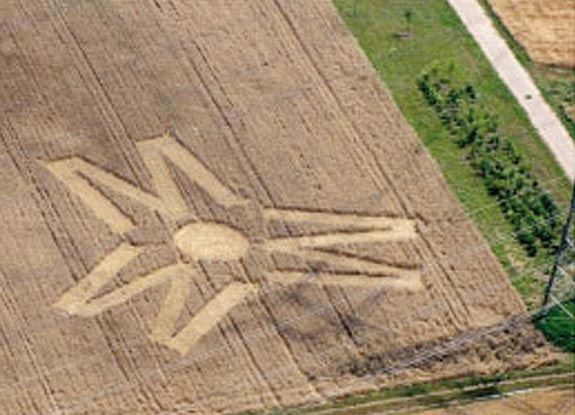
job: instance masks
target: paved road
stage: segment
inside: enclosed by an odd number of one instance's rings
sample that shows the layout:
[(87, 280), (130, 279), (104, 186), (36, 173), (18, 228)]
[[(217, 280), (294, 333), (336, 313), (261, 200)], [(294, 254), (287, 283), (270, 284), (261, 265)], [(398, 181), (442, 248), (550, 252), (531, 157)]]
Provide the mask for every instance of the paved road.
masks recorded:
[(483, 51), (501, 78), (528, 114), (529, 119), (551, 151), (569, 178), (573, 181), (575, 180), (575, 143), (557, 116), (543, 98), (540, 92), (526, 70), (521, 66), (504, 40), (494, 27), (484, 10), (476, 0), (448, 0)]

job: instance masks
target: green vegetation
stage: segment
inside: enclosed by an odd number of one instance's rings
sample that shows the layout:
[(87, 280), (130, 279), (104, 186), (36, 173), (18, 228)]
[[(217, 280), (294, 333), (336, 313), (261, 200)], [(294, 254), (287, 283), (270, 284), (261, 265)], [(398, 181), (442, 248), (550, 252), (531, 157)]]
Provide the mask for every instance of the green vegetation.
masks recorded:
[(475, 89), (470, 83), (457, 84), (452, 78), (453, 67), (446, 71), (441, 71), (436, 67), (423, 74), (418, 81), (419, 88), (430, 106), (434, 108), (443, 125), (461, 149), (465, 149), (467, 158), (477, 176), (481, 177), (488, 192), (498, 203), (499, 208), (514, 228), (516, 238), (525, 248), (529, 256), (534, 257), (540, 248), (546, 249), (550, 254), (554, 253), (560, 230), (559, 216), (560, 211), (552, 196), (540, 186), (538, 181), (531, 176), (529, 168), (515, 149), (512, 138), (502, 136), (495, 116), (487, 111)]
[(532, 275), (525, 276), (519, 276), (515, 277), (512, 281), (514, 287), (524, 300), (525, 303), (528, 309), (532, 310), (541, 305), (541, 299), (537, 296), (532, 294), (537, 293), (543, 293), (546, 285), (546, 281), (540, 278), (538, 278)]
[(549, 341), (563, 348), (564, 351), (575, 353), (575, 324), (572, 316), (575, 315), (575, 297), (573, 299), (563, 302), (561, 306), (557, 305), (551, 308), (545, 316), (536, 320), (536, 324), (541, 330)]
[(575, 69), (561, 68), (537, 63), (532, 61), (526, 51), (515, 39), (496, 14), (487, 0), (478, 0), (493, 20), (495, 27), (507, 42), (517, 58), (521, 63), (530, 73), (543, 95), (556, 112), (574, 139), (575, 139)]
[[(538, 306), (545, 284), (545, 275), (553, 258), (548, 232), (556, 230), (561, 217), (552, 212), (567, 207), (570, 191), (570, 184), (530, 124), (524, 112), (493, 70), (446, 0), (334, 0), (339, 11), (393, 96), (395, 101), (439, 164), (449, 184), (475, 224), (482, 232), (512, 279), (513, 283), (529, 307)], [(386, 407), (382, 400), (400, 397), (423, 396), (455, 386), (461, 388), (481, 384), (493, 392), (489, 382), (497, 383), (498, 390), (510, 388), (499, 383), (514, 378), (516, 374), (505, 374), (494, 377), (476, 377), (383, 389), (369, 394), (349, 396), (319, 409), (346, 409), (375, 401), (374, 410)], [(573, 326), (560, 308), (553, 308), (546, 319), (537, 323), (547, 338), (573, 351)], [(546, 96), (553, 96), (555, 109), (573, 102), (573, 81), (559, 75), (551, 81), (541, 82), (541, 78), (535, 77)], [(526, 193), (531, 195), (517, 210), (542, 217), (546, 227), (538, 229), (537, 220), (521, 218), (504, 200), (514, 193)], [(433, 90), (432, 70), (436, 67), (449, 68), (449, 83)], [(427, 72), (429, 93), (441, 93), (442, 105), (427, 105), (431, 98), (421, 93), (422, 83), (417, 83)], [(469, 121), (472, 106), (475, 125), (481, 118), (486, 124), (470, 136)], [(501, 177), (490, 175), (488, 183), (487, 172), (492, 170), (492, 163), (500, 164), (496, 171), (507, 170), (502, 183), (496, 183)], [(537, 383), (524, 379), (521, 387), (532, 387)], [(513, 187), (511, 177), (522, 180), (523, 185)], [(496, 125), (491, 138), (487, 138), (490, 123)], [(409, 37), (396, 36), (407, 27), (410, 33)], [(546, 193), (541, 189), (547, 189), (557, 206), (553, 207)], [(564, 367), (566, 372), (573, 372), (573, 361)], [(535, 207), (537, 198), (546, 208)], [(452, 392), (454, 399), (463, 399), (460, 394)], [(549, 385), (550, 379), (545, 379), (542, 384)], [(478, 135), (483, 136), (481, 142), (476, 141)], [(538, 184), (532, 191), (534, 179)], [(569, 309), (575, 313), (572, 302)], [(301, 409), (301, 413), (314, 412)]]
[(253, 414), (269, 415), (278, 414), (288, 415), (339, 414), (366, 414), (401, 409), (402, 413), (411, 408), (421, 411), (421, 406), (428, 407), (435, 407), (454, 402), (460, 403), (471, 402), (479, 398), (490, 396), (495, 396), (519, 390), (533, 389), (540, 387), (572, 388), (574, 380), (572, 376), (573, 362), (564, 362), (534, 370), (509, 372), (501, 374), (481, 376), (470, 376), (465, 378), (453, 379), (423, 383), (384, 387), (376, 391), (360, 394), (352, 394), (334, 400), (328, 403), (314, 406), (306, 406), (257, 412), (245, 412), (244, 415)]
[[(524, 111), (499, 78), (446, 0), (334, 0), (335, 5), (383, 80), (403, 113), (439, 164), (446, 179), (474, 223), (483, 234), (529, 307), (540, 305), (545, 278), (553, 260), (552, 249), (555, 234), (569, 200), (570, 184), (554, 159), (531, 125)], [(544, 83), (543, 93), (557, 98), (561, 105), (573, 99), (573, 93), (563, 77)], [(432, 89), (431, 71), (436, 67), (449, 69), (449, 85), (441, 85), (439, 89), (421, 94), (422, 78), (426, 73)], [(480, 140), (467, 135), (471, 105), (474, 107), (474, 123), (484, 122)], [(439, 110), (437, 105), (429, 105), (431, 93), (440, 93), (443, 101)], [(409, 36), (397, 36), (406, 29), (409, 25)], [(523, 53), (521, 58), (524, 62), (528, 57), (516, 47), (516, 53)]]
[[(460, 146), (453, 138), (452, 131), (442, 122), (435, 109), (428, 105), (416, 82), (422, 75), (437, 66), (447, 67), (454, 62), (450, 77), (460, 85), (471, 84), (480, 100), (484, 111), (497, 117), (499, 137), (507, 137), (515, 155), (519, 156), (541, 187), (548, 190), (561, 209), (567, 206), (570, 190), (569, 182), (530, 124), (523, 110), (498, 77), (493, 69), (446, 0), (334, 0), (335, 5), (383, 80), (403, 113), (438, 162), (447, 181), (475, 224), (480, 230), (522, 294), (527, 304), (538, 304), (541, 296), (540, 284), (533, 282), (543, 280), (553, 259), (547, 249), (538, 249), (536, 256), (529, 256), (520, 241), (514, 237), (516, 229), (491, 194), (469, 158), (469, 148)], [(413, 11), (410, 17), (410, 37), (400, 37), (395, 34), (405, 30), (407, 10)], [(535, 244), (541, 246), (541, 241), (537, 240)]]
[(531, 71), (532, 75), (546, 99), (556, 111), (572, 136), (575, 140), (575, 70), (570, 70), (548, 67), (541, 65), (533, 64)]

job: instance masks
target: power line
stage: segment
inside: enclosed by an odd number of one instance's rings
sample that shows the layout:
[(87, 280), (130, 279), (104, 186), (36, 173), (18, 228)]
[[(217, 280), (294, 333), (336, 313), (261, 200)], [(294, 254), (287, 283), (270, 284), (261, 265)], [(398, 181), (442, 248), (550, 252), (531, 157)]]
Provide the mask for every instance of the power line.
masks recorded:
[[(278, 324), (280, 329), (299, 321), (303, 318), (308, 318), (312, 316), (324, 314), (333, 307), (340, 304), (344, 304), (347, 301), (344, 299), (340, 301), (332, 302), (326, 306), (320, 306), (308, 312), (290, 319), (282, 321)], [(70, 361), (63, 365), (56, 366), (48, 370), (48, 373), (57, 372), (79, 366), (88, 366), (90, 361), (95, 361), (104, 354), (99, 353), (79, 362)], [(244, 333), (244, 339), (250, 339), (265, 337), (269, 334), (264, 329), (259, 329)], [(194, 362), (205, 360), (226, 348), (214, 348), (208, 353), (201, 354), (194, 359)], [(118, 349), (137, 346), (143, 343), (138, 341), (123, 343), (121, 347), (108, 348), (105, 352), (111, 352)], [(421, 270), (430, 272), (437, 271), (439, 266), (437, 262), (433, 262), (425, 265)], [(262, 290), (260, 294), (275, 293), (286, 291), (288, 287), (278, 288), (270, 288)], [(471, 249), (465, 249), (459, 254), (476, 252), (485, 248), (482, 246), (475, 246)], [(313, 271), (304, 276), (298, 283), (305, 283), (313, 280)], [(531, 272), (546, 269), (545, 265), (541, 266), (535, 266), (524, 269), (525, 272)], [(39, 376), (32, 376), (16, 382), (20, 387)], [(448, 306), (437, 308), (432, 304), (422, 310), (431, 309), (436, 311), (448, 309)], [(512, 238), (513, 233), (497, 239), (501, 241)], [(380, 294), (388, 291), (384, 289), (376, 292), (374, 299)], [(50, 332), (53, 330), (37, 330), (35, 334)], [(9, 388), (0, 388), (1, 391)]]
[(545, 291), (544, 299), (541, 308), (545, 310), (551, 296), (551, 292), (561, 272), (567, 279), (571, 278), (564, 269), (566, 264), (571, 260), (567, 257), (567, 253), (571, 251), (575, 251), (571, 240), (570, 239), (570, 234), (575, 228), (575, 226), (572, 227), (573, 217), (575, 210), (575, 185), (574, 183), (570, 207), (565, 224), (563, 228), (561, 239), (556, 254), (552, 270)]
[[(450, 340), (439, 345), (433, 350), (425, 350), (417, 354), (410, 359), (398, 363), (384, 371), (388, 375), (397, 373), (436, 357), (442, 357), (456, 350), (460, 347), (481, 339), (486, 336), (502, 332), (507, 329), (525, 324), (531, 321), (533, 317), (538, 315), (543, 308), (529, 312), (525, 312), (514, 315), (494, 326), (488, 327), (478, 327), (467, 333), (461, 333)], [(118, 393), (127, 391), (132, 389), (144, 378), (148, 379), (160, 376), (159, 372), (155, 369), (150, 369), (139, 378), (125, 383), (121, 385), (113, 384), (101, 389), (100, 392), (92, 394), (87, 397), (74, 400), (69, 404), (59, 409), (68, 414), (75, 414), (79, 410), (84, 410), (79, 406), (89, 401), (93, 402)], [(186, 357), (163, 368), (173, 372), (187, 368), (194, 363), (197, 359)], [(285, 375), (292, 368), (286, 369), (286, 365), (281, 365), (275, 370), (266, 372), (266, 381)], [(342, 346), (340, 342), (313, 354), (313, 358), (322, 357), (331, 357), (328, 353)], [(548, 305), (545, 309), (552, 307)]]

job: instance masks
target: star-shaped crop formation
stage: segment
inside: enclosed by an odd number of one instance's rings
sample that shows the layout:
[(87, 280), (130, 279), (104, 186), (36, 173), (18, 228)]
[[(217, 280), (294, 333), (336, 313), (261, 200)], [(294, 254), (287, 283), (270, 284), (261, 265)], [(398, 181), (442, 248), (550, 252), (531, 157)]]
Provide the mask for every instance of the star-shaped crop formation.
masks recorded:
[[(125, 241), (110, 252), (80, 281), (70, 289), (55, 303), (55, 307), (72, 315), (89, 318), (126, 302), (135, 296), (158, 285), (169, 283), (169, 288), (150, 335), (153, 340), (183, 354), (188, 353), (195, 343), (213, 328), (235, 307), (247, 299), (262, 292), (260, 283), (247, 281), (231, 281), (211, 298), (180, 330), (176, 330), (176, 323), (181, 315), (190, 292), (190, 281), (198, 275), (198, 264), (202, 261), (239, 261), (246, 257), (255, 249), (268, 255), (279, 253), (297, 256), (309, 263), (320, 262), (352, 271), (317, 272), (310, 276), (305, 272), (276, 270), (265, 274), (270, 283), (294, 284), (304, 280), (313, 284), (347, 286), (387, 287), (414, 290), (422, 288), (419, 270), (386, 265), (352, 255), (334, 253), (329, 247), (353, 244), (369, 244), (413, 239), (417, 236), (415, 222), (408, 219), (292, 209), (258, 208), (260, 219), (268, 224), (276, 220), (283, 223), (317, 225), (335, 230), (303, 236), (271, 237), (262, 234), (255, 242), (229, 224), (212, 221), (192, 221), (176, 229), (171, 236), (173, 245), (179, 253), (176, 262), (155, 270), (103, 295), (98, 295), (127, 265), (144, 253), (145, 247)], [(174, 223), (189, 214), (189, 209), (170, 172), (167, 159), (212, 198), (214, 202), (226, 208), (241, 207), (248, 209), (254, 205), (231, 190), (201, 162), (168, 132), (162, 136), (136, 143), (137, 148), (152, 178), (155, 194), (150, 193), (79, 157), (74, 157), (45, 163), (45, 167), (116, 233), (123, 235), (136, 227), (135, 221), (103, 192), (102, 187), (128, 198), (155, 211), (165, 219)]]

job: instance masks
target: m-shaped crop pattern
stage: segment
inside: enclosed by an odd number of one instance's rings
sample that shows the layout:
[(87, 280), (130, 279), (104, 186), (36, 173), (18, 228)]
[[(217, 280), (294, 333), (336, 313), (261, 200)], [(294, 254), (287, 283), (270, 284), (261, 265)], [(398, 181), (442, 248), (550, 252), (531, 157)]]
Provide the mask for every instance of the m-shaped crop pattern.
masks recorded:
[[(98, 294), (110, 283), (133, 261), (144, 253), (146, 246), (137, 246), (125, 240), (110, 252), (80, 281), (63, 294), (53, 306), (72, 315), (88, 318), (125, 303), (138, 294), (161, 285), (169, 284), (166, 296), (152, 326), (151, 339), (184, 355), (235, 307), (247, 299), (262, 292), (261, 284), (249, 281), (231, 281), (204, 304), (202, 308), (180, 329), (176, 330), (176, 323), (181, 316), (190, 292), (190, 282), (199, 274), (198, 263), (206, 260), (229, 262), (242, 260), (255, 248), (268, 255), (279, 253), (296, 256), (309, 263), (322, 262), (349, 271), (317, 271), (310, 278), (306, 272), (275, 270), (266, 274), (266, 281), (283, 285), (295, 284), (304, 280), (312, 284), (346, 286), (388, 287), (392, 289), (415, 291), (422, 288), (420, 271), (415, 267), (407, 268), (389, 265), (351, 255), (334, 253), (329, 247), (350, 244), (364, 244), (411, 240), (417, 237), (416, 222), (410, 219), (281, 208), (258, 208), (257, 211), (264, 223), (304, 224), (317, 225), (334, 230), (310, 235), (275, 237), (263, 235), (254, 242), (240, 231), (228, 224), (214, 221), (192, 221), (178, 227), (171, 236), (172, 243), (179, 255), (174, 263), (159, 268), (103, 295)], [(238, 207), (249, 209), (255, 205), (231, 190), (199, 160), (168, 133), (158, 137), (137, 143), (137, 148), (150, 174), (155, 193), (150, 193), (79, 157), (73, 157), (45, 163), (45, 167), (117, 234), (121, 236), (137, 227), (136, 222), (101, 190), (101, 186), (157, 212), (162, 218), (176, 222), (189, 214), (189, 208), (174, 180), (167, 163), (167, 159), (212, 198), (214, 202), (226, 208)]]

